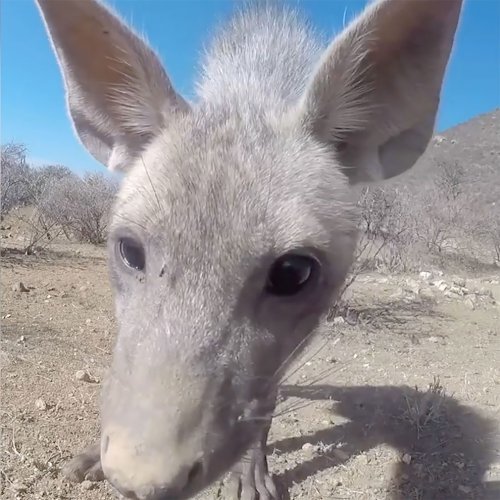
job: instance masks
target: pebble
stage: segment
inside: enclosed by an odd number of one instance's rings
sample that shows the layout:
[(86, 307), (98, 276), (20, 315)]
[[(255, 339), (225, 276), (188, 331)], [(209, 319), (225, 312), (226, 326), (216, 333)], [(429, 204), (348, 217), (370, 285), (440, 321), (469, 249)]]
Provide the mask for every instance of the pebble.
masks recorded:
[(96, 487), (96, 483), (93, 482), (88, 480), (84, 480), (81, 484), (82, 489), (86, 490), (90, 490), (95, 488)]
[(419, 295), (422, 297), (427, 299), (431, 299), (434, 298), (434, 295), (431, 289), (429, 288), (422, 288), (421, 290), (420, 288)]
[(40, 398), (35, 401), (35, 406), (38, 410), (42, 411), (46, 411), (48, 408), (48, 406), (46, 402), (41, 398)]
[(423, 271), (419, 273), (419, 277), (424, 280), (430, 280), (432, 277), (432, 273), (424, 271)]
[(470, 298), (468, 298), (464, 300), (464, 305), (468, 308), (472, 310), (475, 310), (475, 306), (474, 301)]
[(12, 291), (17, 292), (27, 292), (31, 291), (21, 282), (19, 282), (12, 285)]
[(311, 443), (307, 442), (302, 445), (302, 451), (309, 455), (314, 455), (316, 450), (316, 447)]
[(15, 481), (12, 485), (12, 489), (18, 493), (26, 493), (28, 488), (27, 487), (25, 484), (18, 481)]
[(78, 370), (75, 374), (75, 378), (78, 380), (85, 382), (92, 382), (93, 380), (88, 373), (84, 370)]

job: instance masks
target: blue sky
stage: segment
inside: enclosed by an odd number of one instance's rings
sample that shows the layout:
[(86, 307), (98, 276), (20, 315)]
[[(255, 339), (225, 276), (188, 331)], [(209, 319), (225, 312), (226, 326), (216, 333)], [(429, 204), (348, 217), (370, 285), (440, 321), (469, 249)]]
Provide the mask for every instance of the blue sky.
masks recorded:
[[(58, 68), (33, 0), (1, 0), (1, 140), (24, 142), (28, 147), (31, 160), (37, 164), (50, 163), (64, 164), (79, 172), (104, 169), (84, 149), (74, 136), (65, 107), (62, 83)], [(437, 129), (442, 130), (500, 106), (500, 0), (465, 0), (465, 6), (454, 52), (444, 89)], [(193, 78), (202, 44), (216, 27), (217, 23), (230, 13), (235, 2), (228, 0), (113, 0), (111, 4), (140, 30), (146, 33), (153, 46), (159, 51), (178, 90), (189, 98), (192, 94)], [(332, 35), (340, 30), (345, 15), (348, 20), (366, 4), (365, 0), (294, 0), (314, 24), (325, 33)]]

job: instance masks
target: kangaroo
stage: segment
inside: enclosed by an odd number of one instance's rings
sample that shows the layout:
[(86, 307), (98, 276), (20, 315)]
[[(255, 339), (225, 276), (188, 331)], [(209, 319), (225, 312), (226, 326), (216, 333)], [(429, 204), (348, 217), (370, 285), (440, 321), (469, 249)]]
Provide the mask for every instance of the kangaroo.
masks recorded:
[(233, 498), (270, 500), (280, 496), (266, 463), (265, 447), (280, 379), (289, 364), (306, 345), (337, 296), (352, 263), (357, 237), (356, 184), (386, 180), (411, 168), (426, 149), (433, 132), (442, 87), (459, 20), (462, 0), (374, 0), (327, 46), (294, 9), (266, 2), (240, 9), (207, 47), (197, 85), (197, 98), (190, 103), (177, 92), (154, 50), (108, 7), (98, 0), (35, 0), (61, 69), (71, 121), (83, 146), (108, 169), (125, 174), (114, 206), (108, 238), (109, 266), (119, 328), (110, 371), (102, 390), (100, 442), (69, 462), (64, 473), (75, 480), (105, 478), (125, 497), (143, 500), (189, 499), (227, 472), (232, 472)]

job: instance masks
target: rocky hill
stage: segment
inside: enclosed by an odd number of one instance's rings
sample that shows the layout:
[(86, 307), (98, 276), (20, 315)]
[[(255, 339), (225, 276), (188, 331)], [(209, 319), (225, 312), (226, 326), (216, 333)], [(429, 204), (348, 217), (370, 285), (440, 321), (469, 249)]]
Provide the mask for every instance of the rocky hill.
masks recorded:
[(424, 188), (433, 182), (439, 164), (445, 162), (451, 165), (457, 163), (463, 168), (466, 174), (469, 194), (473, 201), (483, 207), (500, 205), (500, 108), (491, 112), (477, 116), (468, 121), (435, 135), (425, 154), (411, 171), (393, 180), (393, 185), (409, 184), (412, 190)]

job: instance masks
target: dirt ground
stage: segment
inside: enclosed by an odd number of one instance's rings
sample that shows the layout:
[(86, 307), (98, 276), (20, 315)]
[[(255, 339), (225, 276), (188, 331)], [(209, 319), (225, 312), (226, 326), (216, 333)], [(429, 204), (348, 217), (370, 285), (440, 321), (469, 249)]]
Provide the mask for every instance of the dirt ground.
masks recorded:
[[(500, 500), (500, 272), (494, 269), (483, 275), (424, 275), (386, 276), (375, 273), (364, 275), (353, 286), (349, 313), (325, 323), (297, 366), (283, 382), (281, 403), (276, 413), (269, 443), (270, 466), (280, 485), (288, 487), (291, 499)], [(2, 499), (108, 499), (114, 497), (106, 483), (69, 484), (61, 477), (60, 468), (65, 461), (95, 439), (98, 433), (98, 403), (100, 384), (110, 363), (115, 327), (104, 249), (73, 244), (55, 245), (50, 252), (29, 257), (15, 251), (17, 237), (11, 234), (5, 241), (2, 262), (2, 406)], [(218, 484), (199, 496), (200, 500), (219, 497)], [(89, 374), (85, 381), (75, 376), (80, 369)], [(20, 281), (28, 291), (21, 291)]]

